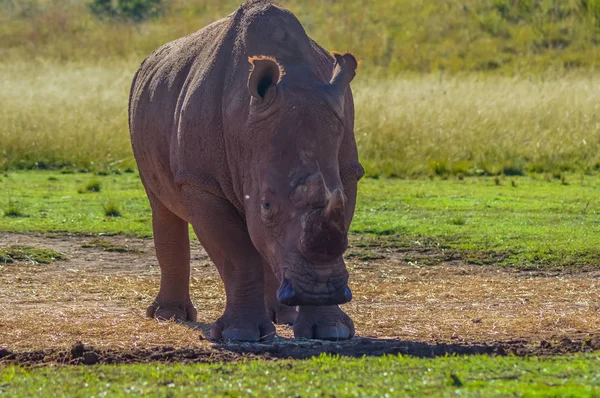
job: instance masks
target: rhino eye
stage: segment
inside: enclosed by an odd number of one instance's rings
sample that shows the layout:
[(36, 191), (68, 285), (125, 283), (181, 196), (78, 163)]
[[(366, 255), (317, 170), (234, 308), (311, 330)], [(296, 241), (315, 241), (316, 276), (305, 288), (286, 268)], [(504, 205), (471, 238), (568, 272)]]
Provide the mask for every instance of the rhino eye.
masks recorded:
[(262, 206), (264, 210), (270, 210), (271, 208), (271, 204), (267, 202), (263, 202)]

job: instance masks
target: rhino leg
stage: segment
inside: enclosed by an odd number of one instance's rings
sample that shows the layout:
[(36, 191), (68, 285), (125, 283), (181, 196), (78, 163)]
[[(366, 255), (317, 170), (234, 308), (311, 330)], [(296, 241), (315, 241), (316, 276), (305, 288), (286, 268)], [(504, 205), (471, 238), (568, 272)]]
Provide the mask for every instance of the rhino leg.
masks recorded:
[(300, 306), (298, 317), (293, 326), (295, 338), (300, 338), (330, 340), (344, 340), (352, 338), (355, 330), (353, 322), (348, 315), (343, 312), (337, 305), (332, 306)]
[(182, 191), (195, 233), (212, 260), (216, 265), (224, 283), (227, 299), (225, 313), (211, 326), (211, 340), (240, 341), (255, 341), (272, 339), (275, 334), (275, 328), (268, 316), (265, 308), (263, 270), (262, 258), (253, 245), (247, 230), (245, 221), (228, 201), (191, 186), (185, 186)]
[(155, 300), (147, 310), (147, 316), (165, 320), (174, 319), (180, 321), (188, 321), (195, 322), (197, 313), (191, 301), (189, 288), (190, 268), (190, 252), (188, 228), (188, 223), (171, 212), (157, 199), (150, 192), (148, 195), (152, 209), (152, 221), (156, 254), (161, 270), (160, 290)]
[(292, 307), (281, 304), (277, 299), (276, 294), (280, 284), (280, 282), (275, 275), (272, 269), (267, 262), (264, 262), (264, 296), (266, 309), (271, 321), (277, 324), (281, 324), (292, 325), (296, 320), (298, 313), (295, 307)]

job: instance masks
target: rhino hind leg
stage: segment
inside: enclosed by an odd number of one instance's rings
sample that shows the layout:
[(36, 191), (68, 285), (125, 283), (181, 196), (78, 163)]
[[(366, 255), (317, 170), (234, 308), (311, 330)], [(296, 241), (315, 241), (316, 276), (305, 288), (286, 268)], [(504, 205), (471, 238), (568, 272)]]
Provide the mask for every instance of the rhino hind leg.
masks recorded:
[(147, 309), (147, 316), (164, 320), (174, 319), (178, 321), (196, 322), (197, 313), (191, 301), (189, 288), (190, 270), (190, 253), (188, 223), (169, 211), (159, 200), (149, 193), (149, 197), (152, 210), (152, 221), (156, 254), (161, 270), (160, 290), (155, 300)]
[(295, 338), (299, 338), (329, 340), (346, 340), (352, 338), (355, 332), (354, 324), (350, 317), (341, 310), (339, 306), (336, 305), (332, 306), (300, 306), (298, 317), (293, 327)]
[(185, 186), (182, 190), (190, 221), (199, 240), (217, 267), (224, 284), (227, 298), (225, 312), (212, 326), (210, 336), (211, 340), (239, 341), (262, 341), (271, 340), (275, 335), (275, 327), (267, 315), (264, 299), (264, 287), (262, 258), (252, 243), (247, 230), (245, 222), (233, 206), (226, 200), (191, 186)]
[(280, 283), (270, 266), (264, 261), (264, 296), (266, 309), (271, 321), (277, 324), (288, 325), (292, 325), (295, 321), (298, 315), (296, 308), (281, 304), (278, 300), (276, 296)]

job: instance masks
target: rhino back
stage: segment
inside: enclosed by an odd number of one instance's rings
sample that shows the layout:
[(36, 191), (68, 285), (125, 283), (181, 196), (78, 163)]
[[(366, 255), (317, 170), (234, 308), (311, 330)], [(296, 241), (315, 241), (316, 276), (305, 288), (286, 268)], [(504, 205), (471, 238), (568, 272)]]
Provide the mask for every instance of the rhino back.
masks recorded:
[[(209, 186), (219, 194), (218, 176), (213, 173), (221, 159), (224, 149), (219, 135), (220, 123), (220, 95), (225, 77), (224, 73), (214, 73), (215, 69), (224, 70), (224, 66), (218, 64), (218, 55), (226, 45), (226, 39), (231, 23), (231, 17), (227, 17), (187, 36), (166, 44), (154, 52), (143, 62), (135, 76), (130, 95), (129, 120), (133, 150), (144, 185), (173, 210), (180, 206), (178, 198), (178, 184), (187, 182), (187, 164), (193, 164), (193, 169), (203, 171), (193, 177), (198, 183)], [(182, 215), (183, 210), (175, 212)]]
[[(145, 185), (167, 205), (179, 213), (185, 212), (178, 204), (178, 186), (182, 184), (197, 185), (227, 199), (243, 212), (242, 183), (247, 165), (243, 163), (244, 151), (251, 143), (244, 135), (250, 100), (247, 84), (249, 69), (248, 57), (259, 55), (271, 56), (279, 60), (290, 79), (295, 72), (299, 77), (308, 74), (324, 82), (330, 81), (334, 59), (321, 47), (308, 37), (302, 26), (293, 14), (269, 0), (250, 0), (229, 16), (187, 36), (167, 44), (157, 50), (144, 61), (134, 79), (130, 100), (130, 128), (135, 156)], [(356, 160), (353, 134), (345, 139), (351, 162)], [(347, 104), (349, 125), (353, 124), (353, 109), (350, 100)]]

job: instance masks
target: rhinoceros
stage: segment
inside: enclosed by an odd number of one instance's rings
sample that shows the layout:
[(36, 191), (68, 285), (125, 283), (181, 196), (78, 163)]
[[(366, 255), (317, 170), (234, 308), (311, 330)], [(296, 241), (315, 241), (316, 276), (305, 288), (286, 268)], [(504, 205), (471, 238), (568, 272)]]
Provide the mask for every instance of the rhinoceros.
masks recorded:
[(230, 15), (184, 37), (163, 45), (143, 61), (133, 80), (129, 102), (129, 125), (134, 155), (152, 210), (152, 223), (156, 254), (161, 270), (160, 291), (146, 312), (148, 317), (194, 322), (198, 314), (190, 298), (190, 260), (189, 223), (221, 275), (227, 296), (224, 314), (211, 326), (211, 340), (242, 341), (268, 340), (276, 334), (273, 322), (292, 324), (295, 338), (348, 339), (354, 335), (354, 323), (338, 306), (352, 299), (343, 255), (348, 245), (347, 233), (355, 211), (357, 183), (365, 172), (359, 162), (354, 133), (354, 105), (350, 86), (358, 65), (354, 55), (327, 52), (307, 35), (299, 21), (292, 13), (271, 0), (249, 0)]

